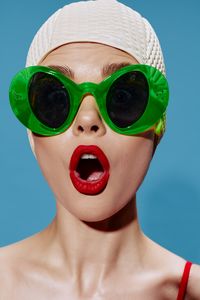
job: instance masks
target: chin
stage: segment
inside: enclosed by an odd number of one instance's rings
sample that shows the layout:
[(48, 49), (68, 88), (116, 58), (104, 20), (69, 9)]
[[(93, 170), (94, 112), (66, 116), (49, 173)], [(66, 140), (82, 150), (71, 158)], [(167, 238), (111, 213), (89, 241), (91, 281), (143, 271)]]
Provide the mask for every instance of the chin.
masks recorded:
[[(107, 188), (102, 192), (97, 195), (85, 195), (80, 193), (72, 187), (70, 190), (70, 188), (66, 191), (62, 195), (56, 196), (57, 206), (58, 209), (64, 210), (64, 214), (68, 214), (74, 218), (81, 221), (88, 223), (103, 223), (102, 221), (106, 221), (104, 223), (113, 217), (116, 217), (117, 221), (121, 219), (120, 213), (127, 205), (130, 201), (130, 199), (134, 199), (135, 195), (135, 191), (133, 191), (128, 195), (126, 195), (120, 191), (116, 192), (116, 188), (113, 194), (113, 188), (110, 192), (109, 188)], [(118, 201), (115, 200), (118, 199)]]
[(101, 210), (80, 212), (80, 213), (76, 211), (75, 213), (74, 211), (74, 216), (78, 219), (84, 222), (89, 223), (100, 223), (108, 221), (115, 215), (119, 212), (115, 210), (109, 210), (109, 211), (105, 209), (104, 211), (103, 209)]

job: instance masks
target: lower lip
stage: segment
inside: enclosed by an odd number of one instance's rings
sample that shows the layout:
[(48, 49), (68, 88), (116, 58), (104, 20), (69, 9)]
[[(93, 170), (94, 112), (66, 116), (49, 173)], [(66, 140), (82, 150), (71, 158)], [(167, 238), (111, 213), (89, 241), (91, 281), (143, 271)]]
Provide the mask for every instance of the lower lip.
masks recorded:
[(95, 195), (101, 193), (105, 188), (107, 184), (109, 177), (109, 173), (107, 172), (105, 172), (102, 174), (100, 179), (90, 182), (83, 180), (77, 175), (75, 171), (70, 171), (70, 177), (74, 186), (76, 189), (78, 191), (83, 194), (88, 195)]
[[(109, 163), (105, 155), (101, 149), (95, 146), (79, 146), (75, 151), (71, 160), (70, 165), (70, 177), (73, 184), (77, 191), (83, 194), (88, 195), (96, 195), (102, 192), (106, 187), (108, 182), (109, 176)], [(79, 157), (84, 153), (90, 153), (96, 155), (99, 159), (101, 156), (100, 160), (104, 169), (99, 179), (90, 181), (81, 179), (79, 175), (76, 171), (75, 165), (77, 160), (78, 159), (74, 157)]]

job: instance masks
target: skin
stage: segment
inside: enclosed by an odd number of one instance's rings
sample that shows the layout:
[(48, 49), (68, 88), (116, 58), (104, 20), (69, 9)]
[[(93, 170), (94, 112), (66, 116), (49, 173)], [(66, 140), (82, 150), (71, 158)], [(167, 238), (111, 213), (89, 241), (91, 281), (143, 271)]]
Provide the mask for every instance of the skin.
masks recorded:
[[(52, 137), (44, 137), (31, 134), (31, 140), (37, 160), (44, 175), (55, 195), (57, 212), (55, 217), (50, 225), (39, 233), (22, 241), (0, 249), (1, 274), (0, 279), (0, 300), (13, 299), (28, 300), (37, 299), (92, 299), (96, 300), (105, 299), (143, 299), (147, 300), (164, 299), (176, 299), (181, 275), (185, 264), (185, 260), (166, 250), (152, 241), (142, 233), (138, 222), (136, 204), (136, 193), (144, 178), (152, 158), (154, 138), (154, 133), (153, 129), (137, 136), (130, 136), (120, 135), (111, 130), (101, 118), (98, 108), (92, 95), (86, 95), (70, 128), (62, 134)], [(124, 62), (133, 64), (138, 63), (135, 59), (123, 51), (104, 45), (92, 43), (72, 43), (58, 48), (49, 54), (40, 64), (45, 66), (52, 65), (68, 65), (74, 72), (74, 81), (78, 83), (89, 81), (97, 83), (103, 80), (101, 73), (102, 67), (107, 64)], [(104, 152), (110, 161), (110, 178), (106, 189), (98, 195), (88, 196), (79, 193), (73, 186), (70, 179), (68, 169), (71, 156), (74, 150), (79, 145), (98, 145)], [(200, 290), (199, 286), (200, 274), (199, 266), (194, 265), (191, 272), (186, 299), (200, 299)]]

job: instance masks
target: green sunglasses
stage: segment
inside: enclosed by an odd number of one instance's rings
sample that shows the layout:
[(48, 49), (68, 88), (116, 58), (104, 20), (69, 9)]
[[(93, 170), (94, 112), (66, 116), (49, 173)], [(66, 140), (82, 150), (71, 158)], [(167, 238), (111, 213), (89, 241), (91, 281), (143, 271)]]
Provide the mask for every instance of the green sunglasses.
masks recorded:
[[(128, 135), (138, 134), (147, 130), (164, 119), (169, 97), (168, 83), (164, 75), (154, 67), (146, 65), (137, 64), (124, 67), (110, 75), (98, 84), (87, 82), (77, 84), (63, 74), (48, 67), (40, 66), (34, 66), (28, 67), (16, 74), (11, 83), (9, 94), (11, 107), (14, 113), (21, 123), (22, 123), (33, 132), (45, 136), (51, 136), (59, 134), (65, 131), (72, 123), (76, 115), (80, 105), (85, 95), (89, 94), (93, 95), (96, 101), (100, 112), (104, 120), (111, 129), (118, 133)], [(156, 133), (159, 134), (159, 129)]]

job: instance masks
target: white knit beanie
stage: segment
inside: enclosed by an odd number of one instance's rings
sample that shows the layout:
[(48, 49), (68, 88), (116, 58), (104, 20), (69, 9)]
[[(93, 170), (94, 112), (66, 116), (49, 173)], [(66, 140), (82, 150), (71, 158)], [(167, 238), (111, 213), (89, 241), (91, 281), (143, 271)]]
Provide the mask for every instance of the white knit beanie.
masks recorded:
[(26, 66), (37, 65), (53, 50), (62, 45), (73, 42), (95, 42), (105, 44), (117, 48), (126, 52), (132, 56), (141, 64), (147, 64), (155, 67), (165, 74), (165, 67), (161, 48), (157, 37), (152, 27), (146, 19), (137, 12), (116, 0), (92, 0), (76, 2), (67, 5), (55, 12), (41, 27), (36, 34), (29, 49), (27, 57)]

